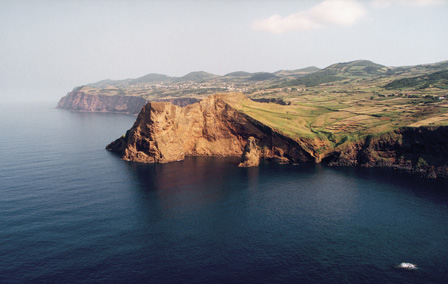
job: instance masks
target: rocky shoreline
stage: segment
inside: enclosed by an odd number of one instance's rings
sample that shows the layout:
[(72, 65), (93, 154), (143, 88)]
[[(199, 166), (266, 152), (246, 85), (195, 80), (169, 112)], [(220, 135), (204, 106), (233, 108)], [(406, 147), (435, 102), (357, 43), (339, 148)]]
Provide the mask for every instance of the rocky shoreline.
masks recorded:
[(245, 167), (258, 166), (260, 159), (265, 159), (281, 163), (321, 163), (332, 166), (387, 167), (418, 174), (429, 178), (448, 177), (448, 127), (402, 127), (391, 132), (362, 136), (354, 141), (348, 141), (335, 147), (328, 140), (320, 138), (291, 138), (235, 109), (229, 101), (229, 95), (215, 95), (182, 108), (167, 102), (152, 102), (144, 106), (132, 128), (124, 135), (108, 145), (106, 149), (120, 155), (125, 160), (147, 163), (164, 163), (181, 160), (188, 156), (209, 156), (218, 157), (233, 156), (243, 157), (240, 165)]

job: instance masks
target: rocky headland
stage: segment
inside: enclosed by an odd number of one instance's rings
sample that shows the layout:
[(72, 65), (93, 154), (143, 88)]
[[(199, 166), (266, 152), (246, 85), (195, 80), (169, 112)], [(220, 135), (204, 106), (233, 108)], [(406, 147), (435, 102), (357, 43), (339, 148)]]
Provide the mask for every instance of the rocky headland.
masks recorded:
[[(181, 160), (188, 156), (208, 156), (221, 157), (242, 155), (248, 140), (253, 141), (253, 145), (260, 149), (256, 151), (258, 158), (274, 159), (280, 161), (291, 162), (313, 162), (321, 157), (316, 157), (312, 149), (314, 141), (305, 139), (292, 139), (232, 107), (232, 103), (245, 98), (244, 95), (229, 95), (224, 94), (212, 96), (194, 104), (182, 108), (167, 102), (150, 102), (142, 110), (132, 128), (122, 137), (108, 145), (106, 149), (120, 154), (123, 159), (133, 161), (151, 163), (157, 162), (163, 163)], [(249, 165), (259, 165), (253, 157)]]
[[(91, 94), (85, 90), (84, 86), (76, 88), (65, 96), (61, 98), (57, 105), (57, 108), (82, 112), (102, 112), (121, 113), (137, 115), (141, 110), (149, 101), (141, 96), (123, 95), (116, 94), (112, 95), (106, 94)], [(188, 97), (179, 98), (157, 99), (153, 101), (169, 102), (175, 105), (182, 107), (199, 101), (199, 99)]]
[[(237, 156), (242, 158), (240, 165), (244, 167), (257, 166), (262, 158), (281, 163), (323, 163), (333, 166), (389, 167), (417, 173), (427, 177), (448, 177), (448, 126), (432, 127), (400, 127), (390, 131), (352, 136), (340, 135), (337, 140), (321, 135), (293, 135), (277, 129), (275, 123), (263, 122), (244, 111), (244, 103), (248, 100), (243, 94), (218, 94), (181, 108), (169, 102), (149, 102), (143, 107), (131, 129), (124, 135), (108, 145), (106, 149), (119, 154), (123, 160), (147, 163), (165, 163), (181, 160), (188, 156), (211, 156), (216, 157)], [(255, 104), (263, 104), (252, 102), (251, 106)]]

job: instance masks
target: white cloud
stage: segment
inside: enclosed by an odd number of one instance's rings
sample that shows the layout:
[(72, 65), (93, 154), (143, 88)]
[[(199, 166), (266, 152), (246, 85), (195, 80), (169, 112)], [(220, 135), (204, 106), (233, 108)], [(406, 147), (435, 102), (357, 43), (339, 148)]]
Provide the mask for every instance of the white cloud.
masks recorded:
[(265, 19), (256, 20), (252, 25), (252, 29), (261, 31), (265, 31), (277, 34), (294, 31), (303, 31), (322, 28), (330, 26), (341, 26), (343, 27), (352, 25), (362, 18), (366, 13), (364, 6), (355, 0), (326, 0), (308, 10), (299, 12), (286, 16), (274, 15)]
[(374, 0), (370, 3), (376, 8), (386, 8), (393, 5), (406, 6), (415, 6), (420, 7), (436, 5), (448, 4), (448, 0)]

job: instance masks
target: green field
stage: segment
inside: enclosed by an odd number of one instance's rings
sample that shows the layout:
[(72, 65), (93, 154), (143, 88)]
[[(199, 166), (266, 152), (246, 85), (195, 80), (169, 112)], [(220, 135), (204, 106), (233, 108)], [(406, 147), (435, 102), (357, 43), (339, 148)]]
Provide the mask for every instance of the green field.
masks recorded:
[[(333, 64), (324, 69), (312, 68), (288, 71), (284, 70), (272, 73), (261, 72), (257, 73), (235, 72), (223, 76), (219, 76), (203, 72), (192, 72), (179, 79), (158, 74), (149, 74), (140, 78), (117, 81), (105, 80), (82, 87), (81, 91), (90, 95), (109, 95), (140, 96), (148, 100), (154, 100), (170, 98), (191, 97), (200, 99), (216, 93), (243, 93), (248, 97), (236, 96), (231, 100), (234, 107), (257, 120), (289, 136), (327, 139), (336, 144), (349, 138), (376, 133), (384, 133), (403, 126), (411, 127), (448, 125), (448, 61), (431, 64), (392, 68), (364, 60)], [(281, 105), (273, 103), (258, 103), (248, 99), (277, 99), (291, 105)]]
[(264, 90), (257, 93), (253, 97), (277, 97), (289, 101), (291, 105), (279, 105), (272, 103), (257, 103), (248, 99), (244, 100), (236, 107), (243, 112), (265, 124), (289, 136), (296, 137), (326, 137), (336, 143), (349, 137), (386, 132), (405, 126), (417, 127), (422, 126), (429, 126), (448, 125), (448, 108), (446, 90), (435, 88), (423, 90), (408, 90), (404, 91), (388, 90), (376, 86), (382, 86), (386, 80), (381, 79), (377, 81), (357, 81), (346, 84), (342, 82), (335, 82), (308, 88), (298, 88), (302, 91), (284, 89), (284, 88)]

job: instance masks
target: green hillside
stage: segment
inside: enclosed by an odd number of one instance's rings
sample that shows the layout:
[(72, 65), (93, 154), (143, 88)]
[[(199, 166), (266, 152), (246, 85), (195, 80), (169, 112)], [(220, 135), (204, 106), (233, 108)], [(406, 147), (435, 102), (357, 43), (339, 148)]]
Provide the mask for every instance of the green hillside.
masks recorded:
[(243, 78), (248, 78), (252, 76), (253, 74), (248, 72), (242, 71), (235, 71), (237, 72), (232, 72), (224, 75), (224, 77)]
[(440, 88), (444, 89), (448, 89), (448, 69), (443, 71), (435, 72), (428, 75), (424, 75), (415, 77), (398, 79), (391, 82), (385, 85), (384, 88), (389, 90), (396, 89), (412, 88), (421, 89), (432, 87)]
[(307, 87), (316, 86), (324, 83), (328, 83), (348, 79), (377, 76), (380, 75), (384, 75), (388, 72), (388, 67), (365, 60), (359, 60), (350, 62), (333, 64), (321, 70), (305, 76), (301, 78), (287, 82), (285, 86), (305, 85)]
[(168, 81), (171, 79), (170, 77), (166, 75), (160, 74), (151, 73), (151, 74), (146, 75), (136, 79), (131, 80), (129, 83), (130, 84), (137, 84), (148, 83), (161, 82)]
[(197, 72), (192, 72), (187, 74), (184, 76), (179, 78), (178, 81), (189, 81), (198, 82), (207, 80), (212, 79), (218, 77), (218, 76), (213, 74), (202, 71), (195, 71)]
[(259, 73), (255, 73), (247, 80), (254, 81), (258, 81), (273, 80), (278, 78), (277, 76), (271, 73), (265, 72), (257, 72)]

